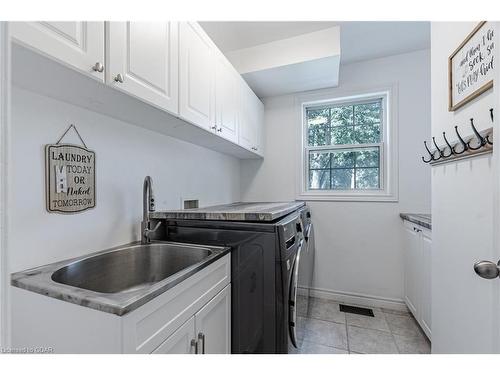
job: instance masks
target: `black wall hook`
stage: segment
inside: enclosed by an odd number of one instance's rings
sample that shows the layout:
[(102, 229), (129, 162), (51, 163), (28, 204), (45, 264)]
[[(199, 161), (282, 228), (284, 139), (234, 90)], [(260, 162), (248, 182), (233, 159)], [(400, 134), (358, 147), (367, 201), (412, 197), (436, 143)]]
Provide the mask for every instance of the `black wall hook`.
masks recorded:
[(468, 145), (463, 139), (459, 133), (458, 130), (458, 126), (455, 126), (455, 131), (459, 140), (462, 145), (463, 149), (461, 152), (457, 152), (456, 149), (455, 149), (458, 144), (453, 147), (453, 152), (457, 155), (459, 155), (467, 151), (468, 149)]
[(434, 156), (434, 159), (435, 161), (440, 160), (443, 156), (443, 151), (440, 149), (435, 140), (435, 137), (432, 137), (432, 140), (435, 147), (438, 152), (439, 156), (440, 157), (435, 158)]
[(483, 147), (487, 142), (484, 137), (481, 136), (474, 125), (473, 118), (470, 119), (472, 129), (478, 141), (478, 145), (477, 147), (473, 147), (469, 144), (472, 140), (473, 139), (469, 140), (468, 144), (468, 148), (471, 150), (477, 150)]
[(433, 155), (429, 149), (427, 145), (427, 143), (428, 142), (424, 141), (424, 145), (426, 149), (430, 156), (430, 159), (429, 160), (425, 160), (423, 156), (422, 159), (422, 161), (425, 163), (429, 163), (434, 160), (434, 156)]
[(444, 148), (442, 154), (445, 158), (452, 156), (451, 155), (455, 154), (454, 150), (450, 143), (449, 142), (446, 137), (446, 134), (443, 130), (443, 137), (447, 146), (450, 150), (450, 153), (447, 155), (446, 156), (444, 152), (445, 150)]

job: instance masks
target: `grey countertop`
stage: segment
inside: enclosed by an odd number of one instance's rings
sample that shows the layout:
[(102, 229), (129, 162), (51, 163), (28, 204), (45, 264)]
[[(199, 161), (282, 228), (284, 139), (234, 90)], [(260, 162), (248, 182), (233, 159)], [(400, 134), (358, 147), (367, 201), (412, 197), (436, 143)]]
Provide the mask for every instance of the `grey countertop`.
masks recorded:
[(186, 279), (228, 253), (231, 249), (227, 247), (221, 247), (162, 242), (160, 244), (170, 244), (185, 247), (196, 247), (211, 250), (212, 254), (205, 259), (170, 276), (155, 283), (143, 285), (139, 288), (115, 293), (102, 293), (52, 281), (52, 276), (54, 272), (68, 265), (74, 266), (77, 261), (119, 250), (132, 246), (140, 246), (140, 242), (135, 242), (130, 244), (116, 247), (83, 256), (46, 265), (11, 274), (11, 285), (50, 297), (79, 305), (101, 311), (121, 316), (138, 308)]
[(240, 202), (224, 205), (212, 206), (203, 208), (179, 210), (156, 211), (150, 214), (151, 217), (156, 219), (199, 220), (243, 221), (257, 221), (266, 222), (273, 221), (290, 213), (304, 206), (305, 202), (294, 201), (289, 202)]
[(406, 220), (418, 225), (419, 225), (425, 228), (432, 230), (432, 224), (431, 215), (429, 214), (425, 214), (405, 213), (400, 213), (400, 217), (404, 220)]

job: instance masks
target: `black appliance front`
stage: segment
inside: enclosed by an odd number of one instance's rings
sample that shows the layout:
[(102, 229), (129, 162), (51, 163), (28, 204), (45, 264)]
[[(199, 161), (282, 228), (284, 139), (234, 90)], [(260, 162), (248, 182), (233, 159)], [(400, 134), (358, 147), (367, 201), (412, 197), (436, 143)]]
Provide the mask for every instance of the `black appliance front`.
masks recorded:
[(186, 220), (168, 222), (166, 230), (168, 241), (187, 242), (208, 245), (231, 246), (231, 296), (232, 300), (231, 339), (232, 353), (237, 354), (278, 353), (283, 350), (277, 341), (277, 308), (276, 281), (276, 268), (281, 262), (276, 261), (277, 235), (275, 226), (243, 223), (199, 221)]

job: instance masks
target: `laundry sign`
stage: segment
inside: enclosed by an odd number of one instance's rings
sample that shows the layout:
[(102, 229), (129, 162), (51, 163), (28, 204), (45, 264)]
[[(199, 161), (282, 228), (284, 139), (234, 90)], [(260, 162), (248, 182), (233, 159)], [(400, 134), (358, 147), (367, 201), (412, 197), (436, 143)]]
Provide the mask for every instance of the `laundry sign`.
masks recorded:
[[(56, 144), (49, 144), (45, 146), (46, 178), (46, 207), (49, 212), (58, 213), (77, 213), (95, 207), (96, 203), (95, 198), (95, 152), (88, 149), (75, 128), (72, 124)], [(71, 144), (60, 144), (61, 140), (71, 128), (72, 126), (82, 141), (84, 147)]]

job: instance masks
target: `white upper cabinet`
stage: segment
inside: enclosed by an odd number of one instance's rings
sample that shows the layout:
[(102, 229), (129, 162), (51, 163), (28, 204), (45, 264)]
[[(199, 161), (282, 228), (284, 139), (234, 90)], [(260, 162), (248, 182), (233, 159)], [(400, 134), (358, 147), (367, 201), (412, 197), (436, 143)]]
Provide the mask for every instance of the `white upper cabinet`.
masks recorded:
[(10, 30), (12, 37), (20, 43), (40, 51), (49, 56), (56, 59), (64, 64), (81, 71), (104, 82), (104, 22), (78, 22), (10, 22)]
[(263, 114), (264, 108), (262, 103), (260, 100), (246, 84), (242, 81), (240, 93), (240, 121), (239, 144), (243, 147), (260, 154), (263, 152), (263, 144), (262, 140), (263, 134)]
[(261, 157), (264, 153), (264, 135), (265, 137), (264, 130), (264, 106), (260, 99), (255, 96), (254, 101), (255, 99), (256, 122), (255, 124), (256, 128), (256, 151)]
[(233, 142), (238, 142), (238, 117), (239, 110), (238, 106), (239, 88), (239, 77), (234, 69), (222, 54), (218, 54), (216, 61), (216, 77), (215, 81), (216, 91), (215, 99), (216, 103), (216, 114), (215, 129), (217, 134)]
[(178, 111), (178, 74), (179, 24), (175, 22), (109, 22), (107, 30), (107, 72), (106, 77), (107, 83), (116, 87), (144, 101), (177, 115)]
[(182, 22), (180, 26), (179, 86), (179, 115), (184, 119), (200, 127), (210, 130), (215, 130), (214, 91), (215, 68), (214, 59), (214, 46), (208, 37), (197, 23), (191, 22)]
[[(98, 80), (139, 100), (211, 133), (206, 133), (193, 126), (168, 126), (172, 118), (165, 114), (165, 127), (155, 116), (152, 125), (143, 120), (147, 115), (137, 120), (134, 109), (123, 111), (118, 102), (124, 98), (112, 90), (101, 98), (104, 113), (187, 141), (245, 158), (263, 154), (263, 105), (236, 70), (199, 25), (195, 22), (10, 22), (11, 32), (14, 41)], [(43, 92), (51, 92), (56, 97), (69, 97), (59, 86), (42, 81)], [(76, 105), (86, 104), (91, 94), (83, 91), (77, 95), (69, 95)], [(37, 78), (25, 73), (25, 82), (38, 82)], [(132, 103), (141, 111), (150, 111), (143, 103)], [(68, 90), (79, 91), (78, 83), (68, 83)], [(55, 74), (61, 75), (61, 70), (54, 68)], [(68, 70), (64, 75), (76, 74)]]

